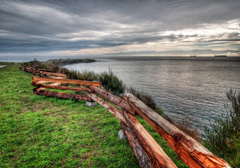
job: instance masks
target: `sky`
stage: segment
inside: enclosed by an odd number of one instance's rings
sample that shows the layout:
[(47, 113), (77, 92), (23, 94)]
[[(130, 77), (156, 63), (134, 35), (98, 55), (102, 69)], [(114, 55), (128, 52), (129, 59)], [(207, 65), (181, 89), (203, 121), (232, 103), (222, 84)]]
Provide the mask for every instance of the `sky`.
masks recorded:
[(80, 56), (84, 57), (95, 56), (187, 56), (191, 55), (204, 56), (208, 56), (220, 54), (226, 54), (230, 56), (240, 56), (240, 0), (0, 0), (0, 57), (15, 56), (21, 57), (26, 56)]

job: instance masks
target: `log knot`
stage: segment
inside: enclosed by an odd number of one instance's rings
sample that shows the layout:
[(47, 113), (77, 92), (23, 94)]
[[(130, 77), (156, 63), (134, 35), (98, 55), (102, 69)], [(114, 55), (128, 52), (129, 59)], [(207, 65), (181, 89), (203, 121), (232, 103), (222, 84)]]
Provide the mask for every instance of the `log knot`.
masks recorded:
[(179, 143), (183, 142), (185, 139), (185, 137), (181, 134), (179, 133), (175, 133), (173, 136), (174, 140)]

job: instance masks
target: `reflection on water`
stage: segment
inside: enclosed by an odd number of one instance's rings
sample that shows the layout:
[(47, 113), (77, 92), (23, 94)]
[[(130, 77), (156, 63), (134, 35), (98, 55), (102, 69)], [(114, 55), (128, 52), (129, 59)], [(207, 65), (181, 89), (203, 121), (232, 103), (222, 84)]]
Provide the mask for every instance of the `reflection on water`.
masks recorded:
[(110, 59), (108, 60), (102, 60), (99, 62), (90, 63), (86, 64), (82, 63), (64, 66), (67, 68), (82, 71), (91, 71), (100, 72), (107, 71), (110, 67), (116, 75), (128, 86), (132, 86), (140, 90), (150, 93), (154, 98), (158, 106), (162, 108), (169, 117), (179, 121), (188, 120), (193, 125), (203, 131), (203, 126), (208, 124), (209, 120), (212, 120), (217, 117), (226, 112), (224, 105), (227, 101), (226, 92), (230, 89), (240, 89), (240, 61), (221, 61), (177, 60), (124, 60)]

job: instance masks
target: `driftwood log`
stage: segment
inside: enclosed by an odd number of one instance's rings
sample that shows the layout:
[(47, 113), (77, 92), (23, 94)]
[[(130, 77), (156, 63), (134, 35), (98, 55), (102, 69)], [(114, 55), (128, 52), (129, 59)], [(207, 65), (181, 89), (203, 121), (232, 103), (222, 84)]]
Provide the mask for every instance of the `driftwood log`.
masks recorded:
[(139, 141), (136, 137), (132, 130), (127, 126), (125, 124), (121, 123), (121, 126), (125, 134), (126, 135), (130, 145), (138, 162), (138, 164), (139, 164), (141, 168), (152, 168), (153, 166), (150, 161), (143, 148), (139, 142)]
[(124, 110), (123, 109), (123, 114), (131, 129), (134, 133), (144, 149), (144, 150), (148, 156), (152, 165), (152, 167), (163, 168), (177, 168), (177, 167), (174, 163), (165, 153), (159, 145), (152, 137), (147, 131), (138, 121), (135, 116), (132, 115)]
[(107, 100), (116, 105), (122, 108), (123, 109), (124, 109), (134, 115), (135, 114), (135, 110), (130, 106), (128, 102), (123, 99), (119, 98), (119, 97), (112, 94), (101, 89), (101, 88), (93, 86), (94, 85), (90, 85), (89, 88), (93, 91), (99, 95), (100, 95)]
[(101, 86), (101, 83), (100, 82), (84, 81), (78, 80), (62, 79), (55, 79), (49, 78), (37, 77), (33, 77), (31, 78), (35, 81), (39, 81), (37, 80), (41, 81), (56, 82), (67, 83), (78, 84), (90, 86), (89, 85), (97, 86)]
[(124, 93), (124, 99), (128, 101), (132, 107), (136, 110), (136, 112), (144, 118), (168, 143), (178, 155), (180, 159), (181, 159), (191, 168), (203, 168), (201, 167), (221, 168), (225, 167), (226, 168), (230, 168), (230, 165), (225, 161), (212, 153), (198, 142), (180, 130), (162, 117), (154, 111), (148, 107), (142, 102), (131, 94), (130, 93), (126, 93), (125, 95)]
[(92, 101), (93, 101), (92, 99), (85, 95), (72, 94), (68, 93), (57, 92), (47, 91), (37, 91), (36, 87), (35, 89), (34, 87), (34, 94), (40, 95), (42, 96), (55, 97), (65, 99), (79, 100), (83, 100), (91, 102)]

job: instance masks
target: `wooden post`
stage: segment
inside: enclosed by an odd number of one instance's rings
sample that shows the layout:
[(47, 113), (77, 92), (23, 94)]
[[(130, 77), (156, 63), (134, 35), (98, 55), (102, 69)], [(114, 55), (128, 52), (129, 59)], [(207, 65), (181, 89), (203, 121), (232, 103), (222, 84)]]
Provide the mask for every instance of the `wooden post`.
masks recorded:
[(150, 161), (143, 148), (139, 142), (139, 141), (136, 137), (133, 132), (129, 127), (122, 123), (121, 122), (121, 126), (124, 132), (128, 139), (130, 145), (138, 162), (138, 164), (139, 164), (141, 168), (152, 168), (153, 166)]
[(150, 108), (148, 107), (142, 102), (131, 94), (130, 93), (126, 93), (125, 95), (124, 93), (124, 99), (128, 101), (132, 107), (136, 110), (136, 112), (144, 118), (168, 143), (178, 155), (180, 159), (181, 159), (191, 168), (198, 168), (207, 167), (216, 168), (214, 167), (221, 168), (230, 168), (230, 165), (225, 161), (212, 153), (202, 145), (194, 139), (184, 133), (176, 127), (162, 117)]
[(123, 114), (131, 129), (136, 136), (140, 143), (146, 153), (147, 154), (152, 166), (158, 168), (177, 168), (177, 167), (174, 163), (165, 153), (155, 140), (152, 137), (138, 121), (135, 116), (132, 115), (123, 110)]
[(95, 92), (99, 95), (100, 95), (105, 98), (105, 99), (127, 111), (134, 115), (135, 114), (135, 110), (128, 104), (128, 102), (120, 98), (119, 97), (112, 94), (101, 89), (101, 88), (93, 86), (94, 85), (90, 85), (89, 88)]

